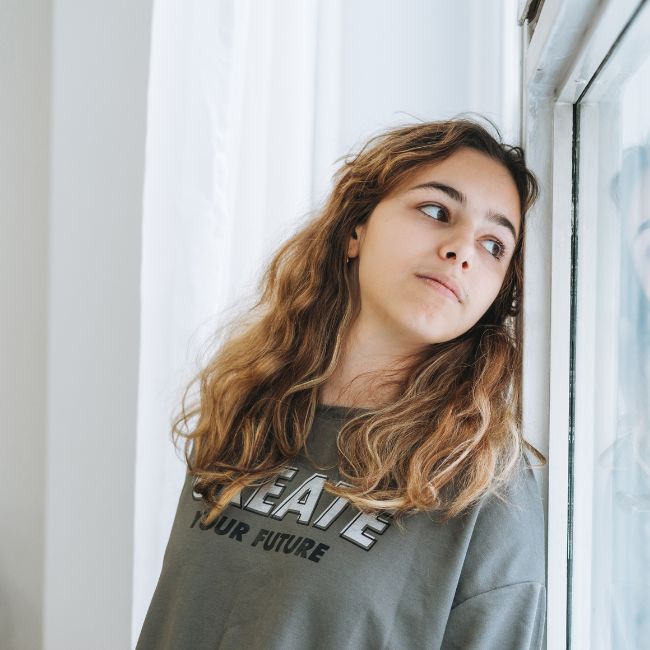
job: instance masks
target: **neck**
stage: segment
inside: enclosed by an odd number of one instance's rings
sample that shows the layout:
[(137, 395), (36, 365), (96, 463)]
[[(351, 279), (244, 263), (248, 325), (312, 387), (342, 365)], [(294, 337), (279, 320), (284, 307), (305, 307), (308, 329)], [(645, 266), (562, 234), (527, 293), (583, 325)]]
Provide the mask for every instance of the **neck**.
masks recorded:
[(318, 400), (321, 403), (351, 407), (373, 408), (385, 405), (397, 399), (399, 387), (388, 383), (388, 380), (398, 380), (404, 375), (401, 366), (405, 357), (414, 352), (395, 345), (393, 340), (389, 341), (386, 336), (382, 337), (378, 331), (357, 320), (344, 341), (340, 360), (334, 372), (320, 388)]

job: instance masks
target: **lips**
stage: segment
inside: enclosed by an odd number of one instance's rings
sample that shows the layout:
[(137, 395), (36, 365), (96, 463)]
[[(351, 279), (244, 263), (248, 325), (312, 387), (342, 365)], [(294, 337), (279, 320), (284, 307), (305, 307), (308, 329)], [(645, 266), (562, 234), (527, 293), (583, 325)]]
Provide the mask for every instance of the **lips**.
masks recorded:
[(425, 278), (435, 281), (444, 286), (451, 291), (455, 295), (457, 300), (462, 303), (462, 301), (460, 297), (461, 293), (459, 285), (452, 279), (446, 276), (439, 274), (430, 274), (417, 274), (418, 277)]

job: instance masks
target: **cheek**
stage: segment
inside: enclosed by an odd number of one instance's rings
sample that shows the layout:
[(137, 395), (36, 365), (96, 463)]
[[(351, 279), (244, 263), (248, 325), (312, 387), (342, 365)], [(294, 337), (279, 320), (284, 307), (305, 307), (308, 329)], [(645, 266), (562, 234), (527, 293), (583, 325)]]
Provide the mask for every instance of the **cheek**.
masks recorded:
[(360, 264), (359, 269), (360, 281), (364, 281), (368, 284), (379, 285), (388, 287), (399, 285), (409, 273), (413, 275), (415, 271), (414, 265), (416, 260), (426, 259), (427, 252), (419, 249), (422, 245), (422, 238), (416, 236), (407, 228), (400, 228), (393, 224), (381, 223), (382, 227), (368, 234), (360, 255)]
[(478, 279), (478, 281), (471, 288), (470, 300), (468, 301), (474, 322), (478, 321), (488, 310), (497, 298), (503, 287), (505, 280), (501, 275), (497, 276), (490, 276), (487, 274)]

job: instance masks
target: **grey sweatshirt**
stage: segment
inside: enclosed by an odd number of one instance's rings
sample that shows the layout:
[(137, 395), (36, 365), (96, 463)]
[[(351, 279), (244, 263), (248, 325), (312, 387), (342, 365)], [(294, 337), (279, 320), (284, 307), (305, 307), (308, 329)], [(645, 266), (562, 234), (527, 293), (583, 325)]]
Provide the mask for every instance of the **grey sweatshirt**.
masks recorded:
[(205, 504), (193, 490), (192, 476), (186, 475), (160, 575), (135, 650), (267, 649), (272, 650), (366, 650), (392, 649), (532, 650), (541, 648), (546, 614), (544, 515), (539, 489), (528, 461), (522, 462), (517, 480), (510, 482), (507, 505), (490, 493), (473, 509), (443, 525), (424, 512), (405, 518), (406, 531), (402, 533), (387, 514), (367, 515), (322, 489), (326, 478), (338, 483), (336, 435), (344, 419), (363, 410), (318, 404), (307, 448), (316, 463), (329, 469), (316, 469), (302, 454), (262, 487), (246, 487), (206, 530), (198, 523)]

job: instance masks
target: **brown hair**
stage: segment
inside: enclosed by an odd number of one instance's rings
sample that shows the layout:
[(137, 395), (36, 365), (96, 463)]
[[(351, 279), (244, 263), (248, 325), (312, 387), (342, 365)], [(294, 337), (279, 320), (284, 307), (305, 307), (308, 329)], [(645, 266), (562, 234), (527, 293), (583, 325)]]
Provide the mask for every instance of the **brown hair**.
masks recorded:
[[(196, 490), (210, 506), (202, 522), (208, 526), (242, 488), (269, 480), (303, 450), (314, 416), (320, 386), (328, 379), (341, 359), (342, 342), (359, 312), (357, 262), (346, 263), (347, 243), (356, 225), (366, 222), (377, 203), (423, 165), (443, 160), (462, 146), (480, 150), (509, 169), (521, 199), (521, 229), (501, 290), (488, 310), (470, 330), (448, 342), (432, 344), (409, 360), (396, 379), (385, 378), (386, 384), (397, 386), (397, 400), (343, 421), (337, 440), (340, 476), (347, 485), (324, 484), (328, 492), (345, 498), (363, 512), (388, 512), (397, 518), (419, 511), (439, 512), (445, 522), (478, 501), (482, 495), (507, 482), (522, 459), (525, 445), (545, 464), (547, 459), (521, 436), (521, 337), (517, 333), (522, 294), (525, 214), (540, 193), (534, 175), (525, 165), (523, 149), (500, 143), (478, 122), (459, 118), (394, 127), (371, 138), (355, 155), (346, 156), (334, 176), (334, 188), (320, 211), (281, 246), (266, 265), (259, 285), (260, 299), (239, 318), (232, 320), (228, 338), (186, 388), (172, 431), (174, 442), (185, 437), (184, 454)], [(189, 412), (184, 408), (188, 391), (195, 381), (200, 381), (200, 394)], [(188, 425), (190, 418), (196, 418), (192, 430)]]

